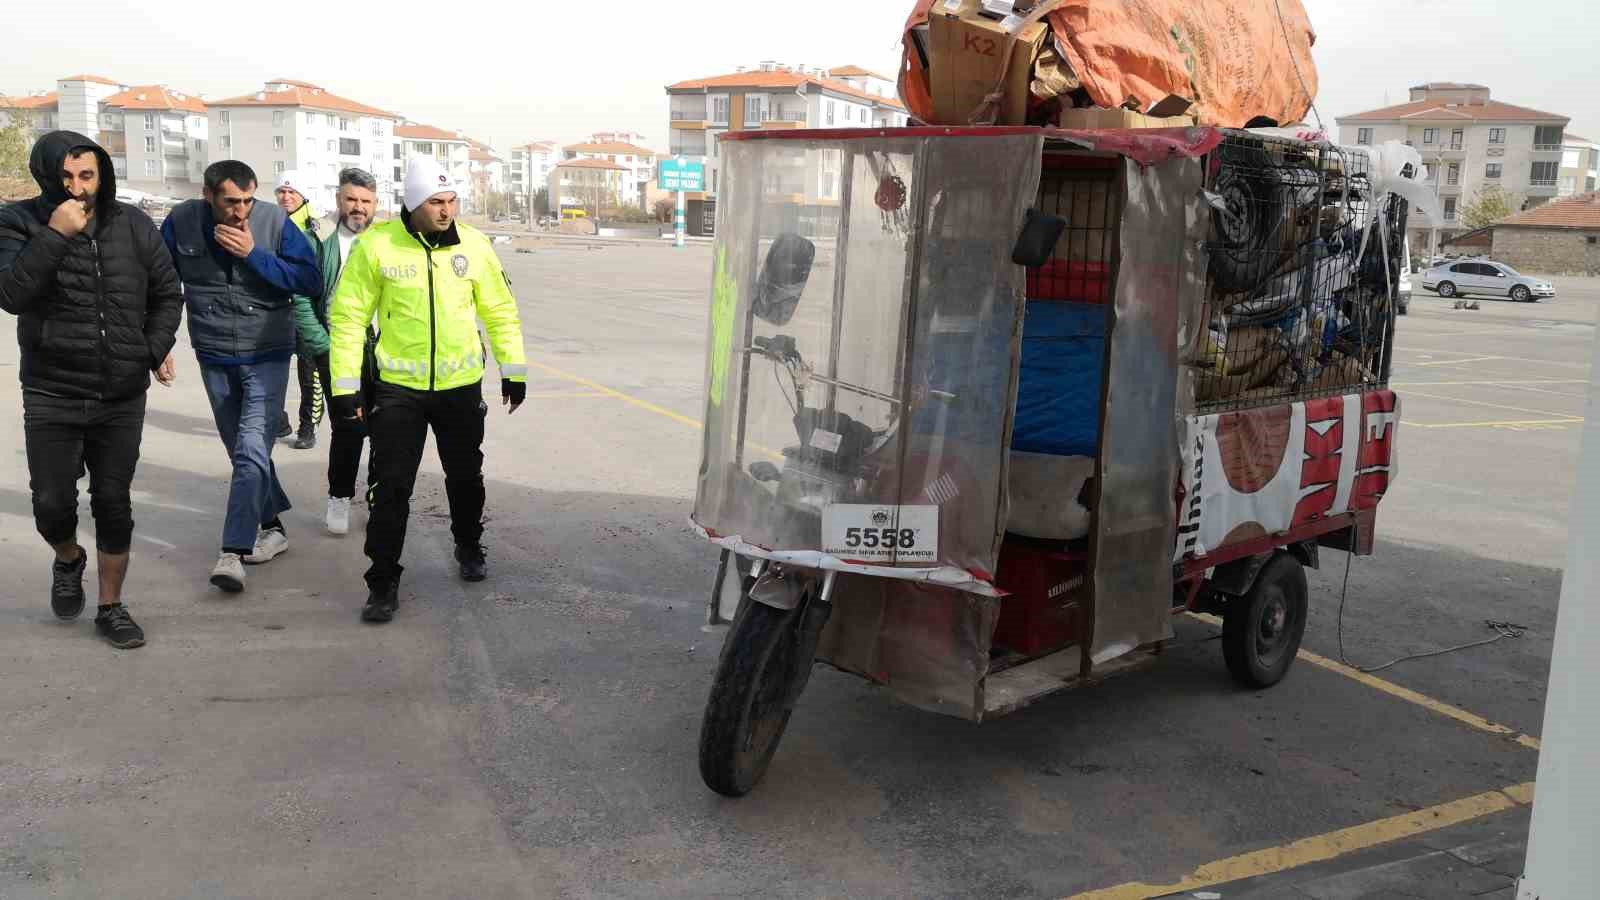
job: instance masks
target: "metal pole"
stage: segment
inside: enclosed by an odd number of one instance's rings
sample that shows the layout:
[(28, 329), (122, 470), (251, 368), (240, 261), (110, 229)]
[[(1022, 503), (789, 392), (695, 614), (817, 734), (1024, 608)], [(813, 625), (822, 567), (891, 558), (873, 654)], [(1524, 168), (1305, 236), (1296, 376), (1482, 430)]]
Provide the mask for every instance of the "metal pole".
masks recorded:
[(1563, 900), (1592, 897), (1600, 878), (1600, 854), (1595, 853), (1595, 836), (1600, 833), (1600, 721), (1593, 706), (1593, 687), (1600, 678), (1600, 656), (1592, 651), (1600, 639), (1600, 607), (1595, 598), (1600, 589), (1600, 418), (1594, 407), (1600, 399), (1600, 344), (1597, 340), (1570, 522), (1567, 562), (1560, 596), (1543, 724), (1536, 799), (1533, 810), (1524, 873), (1518, 884), (1517, 900)]
[(685, 192), (681, 189), (683, 156), (679, 155), (674, 158), (678, 166), (678, 180), (680, 188), (676, 193), (676, 203), (674, 220), (675, 228), (675, 247), (681, 248), (685, 246), (686, 222), (686, 213)]

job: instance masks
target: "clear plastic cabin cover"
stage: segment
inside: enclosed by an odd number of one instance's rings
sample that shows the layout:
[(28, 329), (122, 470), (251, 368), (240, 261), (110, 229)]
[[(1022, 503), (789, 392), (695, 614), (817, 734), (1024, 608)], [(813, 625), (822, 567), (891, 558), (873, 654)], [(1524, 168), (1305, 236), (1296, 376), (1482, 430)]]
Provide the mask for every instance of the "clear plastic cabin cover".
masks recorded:
[(1037, 187), (1042, 139), (1035, 133), (987, 136), (868, 134), (860, 138), (731, 140), (722, 144), (722, 177), (711, 295), (703, 447), (694, 518), (708, 532), (769, 551), (804, 552), (815, 565), (864, 564), (897, 570), (930, 569), (986, 582), (995, 570), (1004, 523), (1004, 492), (1023, 308), (1023, 272), (1009, 257)]

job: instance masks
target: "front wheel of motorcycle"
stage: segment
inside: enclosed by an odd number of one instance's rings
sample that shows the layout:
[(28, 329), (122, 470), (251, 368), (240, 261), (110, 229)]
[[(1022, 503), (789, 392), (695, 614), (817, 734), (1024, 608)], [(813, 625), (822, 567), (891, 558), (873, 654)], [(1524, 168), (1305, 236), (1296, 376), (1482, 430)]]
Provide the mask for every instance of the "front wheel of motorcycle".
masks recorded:
[(806, 628), (807, 611), (814, 605), (803, 601), (794, 610), (781, 610), (746, 597), (726, 638), (706, 706), (699, 743), (699, 764), (704, 783), (717, 793), (731, 797), (743, 797), (762, 779), (773, 757), (809, 675), (819, 628)]

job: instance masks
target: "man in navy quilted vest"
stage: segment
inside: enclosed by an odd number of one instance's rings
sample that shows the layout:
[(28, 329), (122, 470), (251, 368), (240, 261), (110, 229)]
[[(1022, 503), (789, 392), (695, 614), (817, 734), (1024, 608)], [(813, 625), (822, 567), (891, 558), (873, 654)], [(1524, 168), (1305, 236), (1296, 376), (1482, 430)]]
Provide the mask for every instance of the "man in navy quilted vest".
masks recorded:
[(220, 436), (232, 460), (233, 470), (219, 556), (209, 581), (224, 591), (236, 593), (245, 588), (244, 564), (266, 563), (287, 550), (289, 544), (279, 515), (291, 507), (270, 460), (296, 343), (295, 304), (322, 297), (323, 286), (314, 251), (304, 234), (275, 203), (256, 203), (257, 178), (250, 166), (234, 159), (212, 163), (204, 173), (203, 199), (187, 201), (175, 207), (160, 228), (184, 286), (190, 336)]

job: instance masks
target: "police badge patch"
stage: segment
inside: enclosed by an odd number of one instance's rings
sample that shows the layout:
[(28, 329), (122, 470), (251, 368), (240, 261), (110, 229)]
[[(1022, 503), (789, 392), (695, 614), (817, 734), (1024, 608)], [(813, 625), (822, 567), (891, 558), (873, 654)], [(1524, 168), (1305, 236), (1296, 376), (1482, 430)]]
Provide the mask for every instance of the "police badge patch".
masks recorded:
[(461, 254), (456, 254), (451, 259), (453, 271), (457, 277), (466, 277), (468, 270), (468, 260), (466, 256)]

